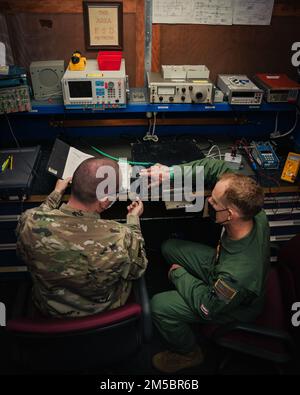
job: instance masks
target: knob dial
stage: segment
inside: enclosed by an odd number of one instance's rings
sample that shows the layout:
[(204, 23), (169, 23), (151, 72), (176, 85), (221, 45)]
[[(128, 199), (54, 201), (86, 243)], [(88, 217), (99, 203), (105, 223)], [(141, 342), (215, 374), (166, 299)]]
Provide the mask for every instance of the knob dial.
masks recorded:
[(169, 97), (169, 101), (172, 102), (174, 101), (174, 98), (173, 97)]

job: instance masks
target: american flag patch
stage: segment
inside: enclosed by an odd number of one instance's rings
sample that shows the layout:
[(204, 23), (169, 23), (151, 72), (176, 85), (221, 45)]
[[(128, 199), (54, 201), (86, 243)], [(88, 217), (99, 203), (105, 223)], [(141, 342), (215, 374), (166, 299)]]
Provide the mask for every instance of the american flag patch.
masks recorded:
[(209, 310), (202, 304), (201, 303), (200, 309), (205, 315), (209, 315)]

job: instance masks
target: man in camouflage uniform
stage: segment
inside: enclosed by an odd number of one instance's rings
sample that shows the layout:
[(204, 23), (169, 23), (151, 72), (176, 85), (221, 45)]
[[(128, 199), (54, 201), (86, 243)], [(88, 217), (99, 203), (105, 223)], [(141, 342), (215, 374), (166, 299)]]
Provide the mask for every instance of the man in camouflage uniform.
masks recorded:
[(116, 162), (106, 159), (96, 159), (92, 158), (85, 161), (79, 166), (73, 175), (71, 197), (67, 204), (60, 205), (62, 197), (70, 179), (58, 181), (54, 190), (39, 207), (28, 210), (21, 216), (17, 229), (18, 240), (17, 245), (17, 252), (27, 264), (31, 273), (33, 281), (33, 300), (35, 305), (43, 314), (59, 317), (78, 317), (94, 314), (121, 306), (125, 303), (131, 291), (132, 281), (141, 277), (147, 267), (147, 260), (144, 248), (144, 242), (141, 232), (139, 218), (143, 211), (143, 205), (141, 201), (134, 202), (128, 207), (127, 224), (123, 225), (115, 221), (101, 219), (99, 214), (111, 205), (111, 201), (106, 197), (98, 199), (96, 195), (97, 187), (101, 181), (96, 175), (97, 170), (102, 166), (110, 166), (115, 170), (117, 181), (119, 176), (119, 168)]

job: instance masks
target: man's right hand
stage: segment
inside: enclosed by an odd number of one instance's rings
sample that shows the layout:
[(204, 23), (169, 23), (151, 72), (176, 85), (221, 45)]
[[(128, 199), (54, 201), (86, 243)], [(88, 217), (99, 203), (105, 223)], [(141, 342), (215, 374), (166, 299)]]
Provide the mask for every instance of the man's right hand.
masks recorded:
[(128, 214), (135, 215), (139, 217), (143, 214), (144, 208), (143, 202), (139, 199), (133, 202), (128, 206), (127, 205)]
[(56, 183), (55, 190), (57, 192), (61, 194), (63, 194), (71, 182), (72, 181), (72, 177), (69, 177), (65, 179), (58, 179)]
[(151, 180), (149, 187), (161, 184), (163, 181), (170, 180), (170, 168), (167, 166), (158, 163), (153, 166), (147, 169), (144, 169), (140, 171), (140, 176), (147, 176), (152, 179)]

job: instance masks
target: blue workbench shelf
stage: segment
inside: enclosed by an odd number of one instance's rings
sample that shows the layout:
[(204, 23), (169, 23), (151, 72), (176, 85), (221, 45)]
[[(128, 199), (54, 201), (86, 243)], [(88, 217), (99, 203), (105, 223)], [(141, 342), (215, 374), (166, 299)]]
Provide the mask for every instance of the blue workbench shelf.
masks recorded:
[(66, 109), (62, 102), (47, 103), (34, 101), (32, 103), (32, 110), (28, 114), (36, 114), (40, 115), (45, 114), (84, 114), (125, 113), (165, 112), (237, 112), (260, 111), (274, 112), (281, 111), (295, 111), (295, 105), (286, 103), (280, 103), (272, 104), (263, 102), (260, 106), (254, 105), (231, 105), (225, 102), (221, 103), (216, 103), (212, 105), (204, 104), (160, 104), (138, 103), (128, 103), (126, 108), (116, 108), (96, 109)]

